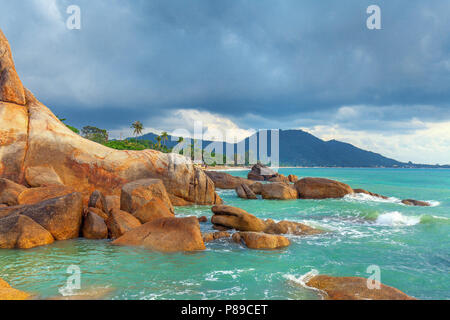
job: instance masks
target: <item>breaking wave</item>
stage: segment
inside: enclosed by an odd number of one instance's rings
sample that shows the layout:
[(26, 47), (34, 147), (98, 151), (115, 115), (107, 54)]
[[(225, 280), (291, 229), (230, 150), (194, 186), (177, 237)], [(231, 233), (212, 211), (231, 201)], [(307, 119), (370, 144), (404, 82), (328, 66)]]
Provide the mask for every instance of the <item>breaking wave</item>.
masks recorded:
[(411, 226), (419, 224), (445, 223), (448, 224), (450, 223), (450, 219), (449, 218), (430, 215), (412, 216), (407, 216), (399, 212), (395, 211), (393, 212), (389, 212), (381, 214), (375, 219), (375, 224), (383, 226)]

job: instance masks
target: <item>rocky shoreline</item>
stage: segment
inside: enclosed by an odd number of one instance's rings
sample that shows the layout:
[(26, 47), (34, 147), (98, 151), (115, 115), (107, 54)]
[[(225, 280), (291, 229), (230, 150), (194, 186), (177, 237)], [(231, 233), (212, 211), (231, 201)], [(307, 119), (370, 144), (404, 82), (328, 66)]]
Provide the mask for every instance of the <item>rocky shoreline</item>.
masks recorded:
[[(271, 250), (285, 248), (291, 244), (285, 235), (306, 236), (323, 234), (325, 231), (312, 228), (298, 222), (263, 220), (239, 208), (224, 205), (215, 189), (235, 189), (238, 196), (244, 199), (288, 200), (340, 198), (358, 192), (383, 197), (360, 189), (354, 189), (341, 182), (320, 178), (299, 178), (293, 175), (283, 176), (262, 165), (253, 166), (246, 179), (232, 176), (224, 172), (205, 171), (197, 167), (188, 159), (179, 155), (162, 153), (154, 150), (134, 151), (113, 150), (78, 136), (70, 130), (45, 106), (36, 99), (22, 84), (16, 72), (8, 41), (0, 30), (0, 162), (0, 249), (27, 249), (50, 244), (54, 242), (82, 237), (89, 239), (111, 239), (111, 245), (124, 246), (138, 246), (161, 252), (185, 252), (205, 250), (205, 242), (227, 239), (253, 250)], [(199, 220), (195, 217), (178, 218), (174, 213), (174, 207), (193, 204), (213, 206), (211, 222), (218, 233), (201, 234)], [(309, 284), (328, 292), (330, 298), (359, 298), (356, 292), (365, 292), (357, 280), (327, 281), (322, 279)], [(30, 295), (12, 288), (0, 278), (0, 299), (29, 299)], [(411, 298), (397, 290), (384, 285), (377, 295), (367, 295), (375, 299)], [(407, 198), (403, 204), (424, 206), (429, 204)], [(200, 223), (209, 223), (204, 216)]]

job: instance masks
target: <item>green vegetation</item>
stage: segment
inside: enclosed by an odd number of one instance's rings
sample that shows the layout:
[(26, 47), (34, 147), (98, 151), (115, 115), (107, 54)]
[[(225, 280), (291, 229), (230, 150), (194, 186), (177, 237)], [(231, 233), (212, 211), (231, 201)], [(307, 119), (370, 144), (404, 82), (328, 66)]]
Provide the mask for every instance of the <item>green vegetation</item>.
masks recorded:
[(67, 127), (75, 133), (78, 134), (80, 134), (80, 131), (76, 128), (72, 126), (65, 123), (66, 119), (64, 118), (57, 118), (66, 125), (66, 127)]
[(135, 121), (131, 126), (132, 130), (133, 128), (134, 130), (133, 132), (136, 137), (139, 135), (141, 135), (144, 128), (142, 123), (139, 121)]
[(96, 142), (102, 144), (106, 144), (108, 141), (108, 132), (104, 129), (100, 129), (96, 127), (90, 126), (84, 126), (82, 130), (82, 136), (88, 139)]

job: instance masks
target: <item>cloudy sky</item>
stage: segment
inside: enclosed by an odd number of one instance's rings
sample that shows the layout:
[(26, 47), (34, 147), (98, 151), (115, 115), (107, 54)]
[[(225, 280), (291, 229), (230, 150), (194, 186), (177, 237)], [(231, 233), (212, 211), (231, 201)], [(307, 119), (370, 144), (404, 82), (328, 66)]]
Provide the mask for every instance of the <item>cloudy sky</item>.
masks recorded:
[[(272, 128), (291, 129), (302, 128), (324, 139), (336, 139), (404, 161), (423, 163), (450, 163), (450, 18), (450, 0), (427, 1), (413, 0), (404, 1), (358, 0), (339, 1), (293, 0), (129, 0), (24, 0), (18, 1), (0, 0), (0, 27), (10, 40), (18, 72), (26, 86), (59, 116), (76, 126), (93, 125), (108, 129), (114, 137), (128, 136), (130, 123), (136, 120), (142, 121), (148, 130), (191, 129), (195, 120), (201, 120), (207, 128), (227, 127), (243, 138), (253, 129)], [(381, 7), (382, 30), (370, 30), (366, 28), (367, 6), (377, 4)], [(70, 30), (66, 27), (67, 7), (74, 4), (81, 8), (81, 30)]]

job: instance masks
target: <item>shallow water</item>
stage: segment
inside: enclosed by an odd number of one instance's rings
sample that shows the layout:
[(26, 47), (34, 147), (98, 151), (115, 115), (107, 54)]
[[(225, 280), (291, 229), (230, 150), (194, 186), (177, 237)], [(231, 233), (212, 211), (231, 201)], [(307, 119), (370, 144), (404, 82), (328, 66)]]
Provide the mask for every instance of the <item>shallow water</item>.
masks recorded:
[[(34, 293), (39, 299), (61, 296), (60, 290), (66, 283), (68, 277), (67, 268), (76, 264), (81, 270), (81, 293), (85, 292), (109, 299), (319, 299), (317, 292), (301, 287), (300, 277), (313, 269), (334, 276), (370, 276), (366, 271), (371, 264), (381, 267), (381, 281), (419, 299), (450, 299), (450, 170), (432, 169), (280, 169), (280, 173), (331, 178), (350, 184), (353, 188), (361, 188), (392, 197), (385, 202), (366, 196), (349, 197), (339, 200), (306, 200), (276, 201), (239, 199), (233, 190), (218, 191), (227, 204), (238, 206), (261, 218), (299, 221), (331, 232), (321, 236), (299, 237), (291, 236), (292, 245), (284, 250), (266, 251), (250, 250), (224, 240), (208, 244), (205, 252), (167, 254), (155, 253), (139, 248), (117, 247), (109, 245), (108, 241), (76, 240), (57, 242), (52, 245), (28, 250), (0, 250), (0, 276), (17, 288)], [(195, 206), (175, 209), (178, 216), (211, 216), (210, 206)], [(433, 207), (407, 207), (398, 201), (406, 198), (433, 201)], [(202, 224), (202, 231), (212, 231), (211, 224)], [(232, 171), (233, 175), (245, 176), (248, 171)]]

